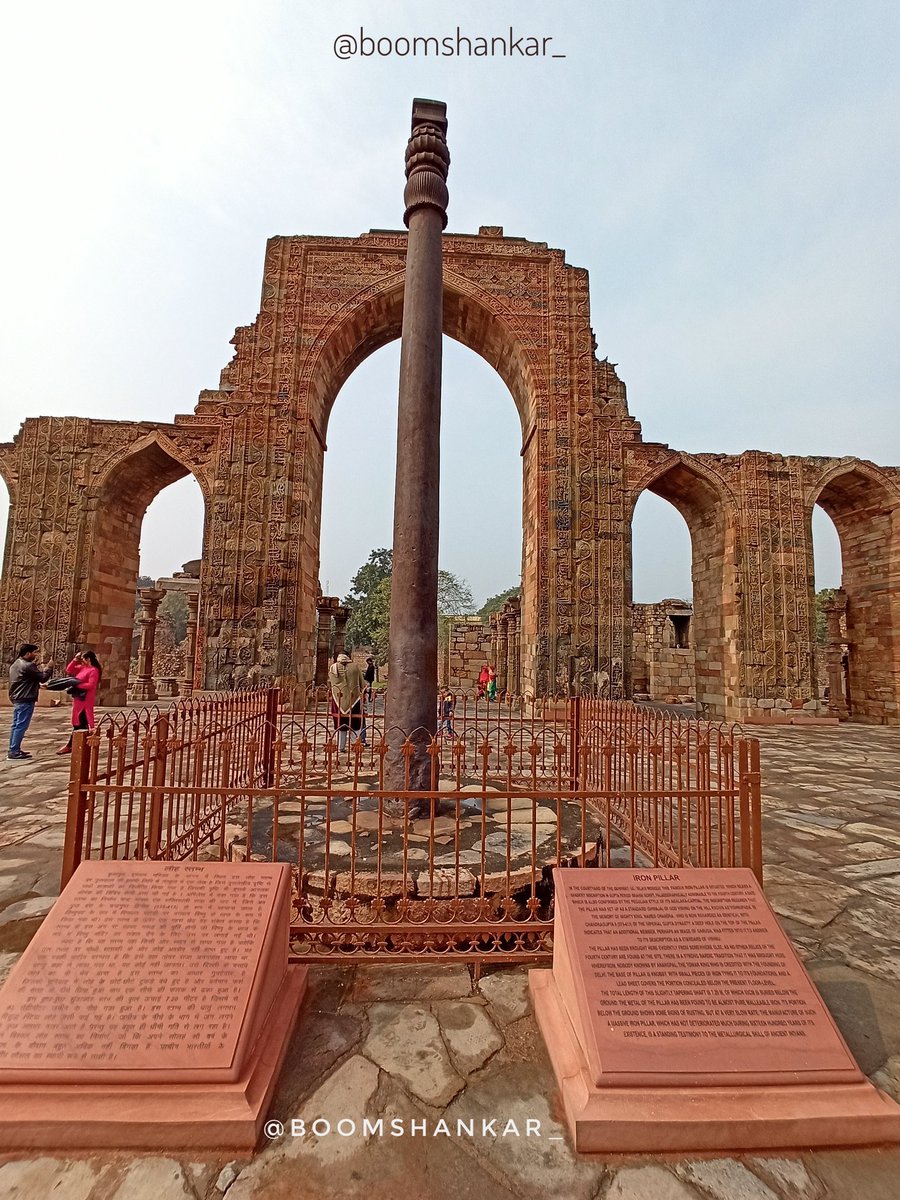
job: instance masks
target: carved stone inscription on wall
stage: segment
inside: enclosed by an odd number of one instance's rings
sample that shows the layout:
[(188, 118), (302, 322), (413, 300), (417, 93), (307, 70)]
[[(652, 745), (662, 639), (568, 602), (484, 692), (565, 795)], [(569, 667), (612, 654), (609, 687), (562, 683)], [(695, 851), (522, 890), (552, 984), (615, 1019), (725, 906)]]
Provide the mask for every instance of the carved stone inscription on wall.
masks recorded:
[(794, 1072), (819, 1080), (857, 1078), (857, 1070), (830, 1017), (749, 869), (670, 871), (556, 871), (558, 924), (562, 929), (553, 963), (564, 995), (581, 1010), (588, 1060), (604, 1082), (631, 1079), (745, 1078), (756, 1082)]
[(0, 995), (0, 1080), (47, 1072), (220, 1070), (233, 1064), (278, 887), (278, 874), (257, 865), (128, 863), (85, 863), (67, 887)]

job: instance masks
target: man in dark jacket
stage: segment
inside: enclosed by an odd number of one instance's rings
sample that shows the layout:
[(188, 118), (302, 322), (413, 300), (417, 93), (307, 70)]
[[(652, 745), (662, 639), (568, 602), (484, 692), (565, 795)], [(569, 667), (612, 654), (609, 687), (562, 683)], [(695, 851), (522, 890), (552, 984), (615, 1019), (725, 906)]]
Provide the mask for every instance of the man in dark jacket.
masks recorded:
[(52, 665), (38, 666), (36, 661), (38, 646), (26, 642), (19, 647), (18, 657), (9, 668), (9, 696), (12, 703), (12, 721), (9, 746), (8, 759), (15, 760), (31, 759), (32, 755), (21, 749), (22, 740), (31, 720), (38, 696), (40, 684), (46, 682), (52, 674)]

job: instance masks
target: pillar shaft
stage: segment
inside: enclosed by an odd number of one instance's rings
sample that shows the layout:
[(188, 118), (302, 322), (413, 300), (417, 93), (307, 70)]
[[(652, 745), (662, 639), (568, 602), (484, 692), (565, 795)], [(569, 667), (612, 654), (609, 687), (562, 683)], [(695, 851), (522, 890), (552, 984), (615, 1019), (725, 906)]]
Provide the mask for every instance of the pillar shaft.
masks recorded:
[(139, 591), (142, 608), (139, 618), (140, 630), (140, 639), (137, 660), (137, 675), (132, 692), (132, 699), (138, 701), (158, 699), (153, 679), (153, 666), (158, 607), (165, 595), (165, 590), (146, 588)]
[[(408, 233), (402, 328), (394, 517), (388, 697), (386, 724), (389, 749), (386, 765), (387, 785), (398, 790), (425, 790), (431, 786), (431, 762), (426, 748), (436, 729), (438, 621), (437, 608), (442, 309), (442, 232), (446, 223), (448, 155), (445, 138), (446, 128), (445, 105), (417, 99), (413, 104), (412, 133), (406, 152), (407, 183), (404, 195)], [(415, 750), (408, 768), (401, 747), (406, 736), (412, 736)]]
[(186, 597), (188, 613), (184, 651), (184, 659), (179, 691), (181, 696), (190, 696), (194, 688), (194, 681), (195, 663), (199, 617), (199, 592), (187, 592)]

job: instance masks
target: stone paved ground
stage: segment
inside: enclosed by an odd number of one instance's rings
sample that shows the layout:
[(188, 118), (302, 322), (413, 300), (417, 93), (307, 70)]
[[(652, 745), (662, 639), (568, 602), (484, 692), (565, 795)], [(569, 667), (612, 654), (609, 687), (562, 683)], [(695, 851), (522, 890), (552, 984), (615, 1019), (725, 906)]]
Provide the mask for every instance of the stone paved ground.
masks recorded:
[[(386, 1137), (276, 1137), (250, 1162), (203, 1155), (0, 1158), (0, 1197), (21, 1200), (211, 1200), (226, 1193), (230, 1200), (331, 1200), (338, 1197), (506, 1200), (545, 1197), (575, 1200), (895, 1200), (900, 1196), (900, 1148), (712, 1158), (601, 1160), (572, 1154), (558, 1119), (551, 1070), (529, 1009), (524, 968), (487, 971), (476, 984), (465, 968), (448, 965), (436, 968), (317, 968), (270, 1114), (275, 1119), (385, 1119)], [(900, 1100), (900, 747), (900, 731), (854, 727), (809, 729), (762, 729), (766, 889), (865, 1073)], [(0, 972), (6, 973), (35, 931), (56, 894), (65, 816), (66, 761), (52, 754), (64, 735), (66, 713), (39, 709), (27, 747), (36, 753), (31, 765), (0, 762)], [(514, 1119), (522, 1131), (528, 1118), (541, 1120), (543, 1138), (390, 1137), (389, 1120), (434, 1122), (441, 1117)]]

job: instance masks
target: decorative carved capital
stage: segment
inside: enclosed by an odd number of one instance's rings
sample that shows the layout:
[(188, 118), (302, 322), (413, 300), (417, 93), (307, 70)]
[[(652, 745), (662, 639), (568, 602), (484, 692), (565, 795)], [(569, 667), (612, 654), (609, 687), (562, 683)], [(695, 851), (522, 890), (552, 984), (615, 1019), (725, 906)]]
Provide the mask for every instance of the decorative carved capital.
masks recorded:
[(412, 133), (406, 149), (406, 170), (407, 182), (404, 193), (404, 224), (409, 227), (411, 215), (421, 208), (434, 208), (441, 214), (442, 227), (446, 227), (449, 195), (446, 183), (450, 161), (446, 138), (447, 123), (446, 106), (443, 102), (420, 99), (414, 99), (412, 115)]

